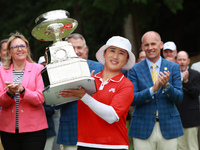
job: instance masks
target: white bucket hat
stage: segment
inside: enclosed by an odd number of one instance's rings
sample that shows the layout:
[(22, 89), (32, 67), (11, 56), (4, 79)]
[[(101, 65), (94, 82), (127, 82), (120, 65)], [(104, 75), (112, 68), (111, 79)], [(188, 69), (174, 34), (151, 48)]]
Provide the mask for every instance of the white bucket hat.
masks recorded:
[(105, 63), (104, 53), (107, 48), (111, 46), (115, 46), (126, 50), (128, 52), (129, 58), (128, 62), (121, 68), (124, 70), (128, 70), (132, 68), (134, 66), (135, 62), (135, 57), (133, 53), (131, 51), (132, 47), (131, 44), (128, 39), (125, 38), (120, 36), (114, 36), (112, 37), (107, 41), (105, 45), (104, 45), (97, 51), (96, 56), (97, 60), (102, 64), (104, 65)]

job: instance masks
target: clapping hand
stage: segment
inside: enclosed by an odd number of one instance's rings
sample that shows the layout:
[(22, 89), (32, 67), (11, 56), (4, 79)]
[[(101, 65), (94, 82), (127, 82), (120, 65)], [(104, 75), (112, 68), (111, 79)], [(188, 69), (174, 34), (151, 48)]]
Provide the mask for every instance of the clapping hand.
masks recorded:
[(187, 71), (183, 73), (183, 81), (184, 83), (188, 82), (189, 72)]
[(20, 92), (21, 86), (21, 82), (20, 82), (17, 84), (16, 84), (13, 82), (5, 82), (6, 86), (4, 89), (4, 90), (8, 89), (8, 91), (10, 94), (14, 94), (18, 92)]
[(154, 85), (152, 89), (154, 91), (152, 92), (157, 92), (161, 86), (164, 87), (165, 87), (169, 80), (170, 72), (168, 71), (166, 72), (165, 70), (163, 74), (161, 71), (159, 75), (158, 73), (158, 78)]
[(168, 71), (166, 72), (165, 70), (164, 73), (160, 72), (159, 76), (158, 74), (159, 78), (158, 78), (162, 87), (165, 87), (169, 80), (170, 72)]

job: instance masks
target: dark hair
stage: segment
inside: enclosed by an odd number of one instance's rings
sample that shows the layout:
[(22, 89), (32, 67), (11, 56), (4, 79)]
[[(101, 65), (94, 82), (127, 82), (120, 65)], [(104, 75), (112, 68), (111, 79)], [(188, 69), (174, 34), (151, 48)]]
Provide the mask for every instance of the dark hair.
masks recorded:
[(8, 41), (8, 39), (4, 39), (0, 41), (0, 52), (2, 48), (2, 46), (3, 43), (7, 43)]
[(143, 51), (142, 48), (140, 48), (137, 54), (136, 58), (138, 61), (139, 58), (139, 54)]
[[(127, 50), (126, 49), (127, 55), (127, 59), (129, 59), (129, 54)], [(104, 53), (106, 53), (107, 49), (105, 49)]]

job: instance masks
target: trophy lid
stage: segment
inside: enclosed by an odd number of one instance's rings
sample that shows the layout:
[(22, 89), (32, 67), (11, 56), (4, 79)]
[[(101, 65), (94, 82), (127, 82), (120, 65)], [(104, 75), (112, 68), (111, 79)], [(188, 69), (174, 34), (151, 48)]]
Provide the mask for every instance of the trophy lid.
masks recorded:
[(61, 39), (67, 36), (75, 30), (78, 24), (79, 23), (75, 20), (71, 18), (69, 18), (69, 12), (64, 10), (54, 10), (45, 13), (36, 18), (35, 22), (37, 25), (33, 28), (32, 33), (33, 36), (37, 39), (43, 41), (61, 41)]

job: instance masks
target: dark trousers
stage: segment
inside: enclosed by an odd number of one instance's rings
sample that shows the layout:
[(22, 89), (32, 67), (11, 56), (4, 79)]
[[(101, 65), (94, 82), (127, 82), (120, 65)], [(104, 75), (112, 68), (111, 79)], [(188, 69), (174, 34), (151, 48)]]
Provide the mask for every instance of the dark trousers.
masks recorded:
[(127, 150), (125, 149), (106, 149), (96, 148), (92, 148), (86, 147), (78, 146), (78, 149), (76, 150)]
[(39, 131), (33, 132), (21, 133), (15, 132), (17, 133), (12, 133), (2, 132), (1, 130), (1, 138), (3, 146), (5, 150), (44, 150), (44, 148), (46, 141), (46, 130), (41, 130)]

